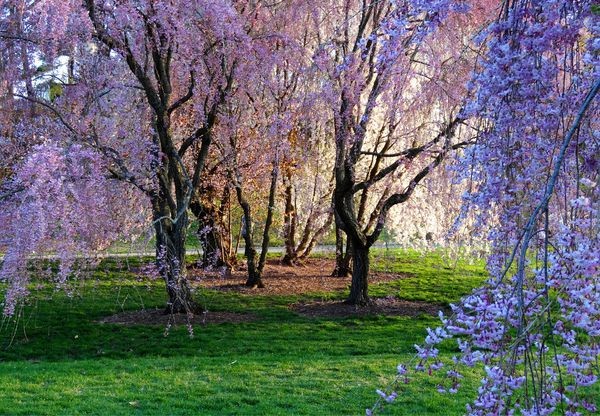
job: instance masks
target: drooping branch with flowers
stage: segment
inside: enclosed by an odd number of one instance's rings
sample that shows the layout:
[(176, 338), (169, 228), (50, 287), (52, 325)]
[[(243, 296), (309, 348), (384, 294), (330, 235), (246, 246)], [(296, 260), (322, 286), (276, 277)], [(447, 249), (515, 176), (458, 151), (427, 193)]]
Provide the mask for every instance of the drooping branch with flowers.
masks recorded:
[[(508, 414), (543, 415), (556, 412), (571, 415), (595, 412), (597, 406), (585, 388), (596, 383), (600, 372), (598, 357), (600, 353), (600, 225), (599, 186), (598, 94), (600, 87), (598, 36), (598, 16), (593, 13), (591, 2), (554, 1), (516, 1), (503, 3), (501, 16), (479, 35), (486, 51), (471, 82), (475, 97), (463, 114), (467, 117), (484, 118), (490, 126), (465, 153), (463, 164), (466, 180), (471, 172), (478, 178), (472, 191), (464, 196), (466, 205), (478, 214), (478, 221), (493, 224), (489, 238), (494, 247), (488, 262), (490, 280), (454, 306), (451, 317), (441, 316), (442, 326), (429, 332), (423, 346), (417, 346), (416, 366), (400, 365), (394, 387), (380, 394), (380, 399), (368, 414), (376, 412), (384, 403), (399, 400), (401, 385), (409, 380), (409, 372), (445, 372), (446, 383), (439, 386), (441, 392), (457, 393), (461, 379), (461, 367), (482, 366), (484, 371), (477, 397), (467, 408), (468, 415), (493, 415)], [(460, 351), (449, 363), (440, 358), (439, 344), (455, 337)]]

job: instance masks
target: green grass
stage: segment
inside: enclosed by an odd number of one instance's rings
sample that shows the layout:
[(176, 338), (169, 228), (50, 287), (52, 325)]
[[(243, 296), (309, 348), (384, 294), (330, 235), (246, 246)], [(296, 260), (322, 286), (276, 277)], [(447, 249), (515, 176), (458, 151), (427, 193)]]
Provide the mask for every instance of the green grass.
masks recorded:
[[(77, 296), (69, 297), (46, 286), (35, 292), (17, 324), (6, 320), (0, 329), (0, 415), (249, 415), (272, 414), (309, 415), (359, 415), (377, 399), (375, 389), (383, 387), (393, 379), (395, 366), (413, 355), (413, 344), (422, 340), (425, 328), (436, 324), (436, 319), (428, 316), (413, 318), (376, 316), (344, 319), (311, 319), (302, 317), (287, 309), (290, 303), (324, 297), (343, 298), (343, 293), (302, 296), (254, 296), (202, 290), (195, 295), (209, 309), (251, 313), (257, 316), (256, 322), (236, 324), (216, 324), (195, 327), (193, 339), (184, 327), (172, 327), (166, 336), (164, 326), (126, 326), (96, 323), (98, 319), (119, 311), (164, 306), (164, 289), (160, 283), (138, 282), (131, 273), (120, 271), (108, 260), (103, 271), (81, 284)], [(455, 301), (483, 279), (483, 266), (460, 263), (456, 268), (446, 268), (438, 255), (426, 255), (397, 251), (374, 253), (373, 269), (409, 273), (406, 279), (370, 287), (374, 296), (397, 295), (403, 298), (445, 303)], [(474, 392), (473, 378), (458, 396), (439, 395), (432, 387), (437, 381), (427, 378), (407, 385), (397, 403), (386, 408), (386, 414), (405, 415), (457, 415), (463, 413), (468, 393)]]
[(462, 296), (483, 283), (486, 277), (484, 265), (482, 261), (467, 262), (466, 260), (447, 259), (440, 252), (426, 253), (396, 249), (385, 250), (374, 250), (372, 270), (402, 274), (404, 278), (376, 287), (370, 292), (374, 296), (383, 296), (390, 293), (402, 299), (424, 301), (448, 304), (457, 301)]

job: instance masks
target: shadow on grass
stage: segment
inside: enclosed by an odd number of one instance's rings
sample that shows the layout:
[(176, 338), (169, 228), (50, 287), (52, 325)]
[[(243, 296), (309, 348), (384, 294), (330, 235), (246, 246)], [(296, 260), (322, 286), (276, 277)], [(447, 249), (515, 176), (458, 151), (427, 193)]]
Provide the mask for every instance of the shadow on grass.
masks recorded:
[(431, 325), (433, 319), (427, 316), (421, 319), (377, 316), (340, 319), (316, 319), (304, 318), (289, 310), (288, 305), (300, 301), (310, 301), (316, 298), (308, 296), (276, 296), (268, 297), (218, 293), (204, 290), (196, 296), (208, 309), (255, 314), (257, 322), (212, 324), (194, 326), (193, 336), (185, 326), (137, 325), (104, 324), (97, 321), (102, 318), (124, 310), (160, 307), (164, 301), (162, 288), (158, 285), (149, 289), (115, 284), (88, 289), (83, 297), (70, 298), (61, 293), (40, 292), (30, 305), (25, 307), (19, 322), (5, 321), (1, 329), (0, 361), (25, 360), (38, 360), (53, 361), (98, 358), (123, 358), (149, 356), (161, 357), (202, 355), (209, 356), (283, 354), (293, 356), (312, 354), (339, 356), (360, 354), (364, 351), (372, 354), (397, 352), (398, 345), (392, 347), (381, 339), (386, 333), (391, 335), (396, 331), (407, 331), (415, 335), (402, 342), (411, 345), (420, 337), (426, 325)]
[[(412, 350), (412, 345), (422, 339), (425, 328), (436, 324), (437, 319), (427, 315), (415, 317), (364, 316), (348, 318), (302, 317), (289, 309), (289, 304), (345, 299), (346, 292), (338, 292), (282, 296), (259, 296), (201, 289), (196, 292), (195, 297), (207, 310), (254, 314), (257, 320), (253, 322), (200, 325), (194, 326), (192, 335), (186, 326), (144, 325), (129, 326), (98, 323), (103, 318), (123, 311), (162, 308), (166, 301), (162, 282), (141, 282), (132, 272), (124, 271), (121, 260), (103, 260), (92, 280), (82, 282), (75, 297), (68, 297), (62, 292), (56, 292), (49, 286), (35, 292), (17, 322), (5, 320), (0, 327), (0, 362), (19, 360), (47, 360), (54, 361), (101, 358), (121, 358), (151, 356), (163, 357), (204, 355), (214, 357), (233, 355), (281, 355), (299, 357), (316, 354), (332, 357), (366, 354), (385, 354)], [(445, 305), (457, 299), (483, 280), (482, 265), (468, 266), (453, 269), (441, 266), (442, 262), (438, 254), (423, 256), (416, 252), (389, 251), (382, 257), (374, 256), (373, 270), (395, 273), (411, 273), (414, 277), (370, 286), (373, 297), (393, 296), (400, 299), (426, 301)], [(132, 259), (128, 266), (140, 267), (146, 260)]]

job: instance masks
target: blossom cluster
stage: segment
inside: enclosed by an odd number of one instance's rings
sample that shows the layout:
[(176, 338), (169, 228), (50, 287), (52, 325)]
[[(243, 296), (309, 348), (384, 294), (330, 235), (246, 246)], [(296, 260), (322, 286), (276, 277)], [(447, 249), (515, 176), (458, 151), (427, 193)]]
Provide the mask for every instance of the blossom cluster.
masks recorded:
[(4, 228), (0, 243), (6, 250), (0, 272), (0, 281), (9, 283), (3, 303), (5, 315), (12, 315), (28, 293), (29, 263), (33, 256), (39, 259), (54, 258), (59, 260), (58, 274), (47, 274), (59, 287), (67, 288), (68, 279), (80, 272), (83, 263), (95, 252), (103, 249), (135, 227), (146, 217), (142, 212), (138, 218), (125, 213), (134, 211), (134, 206), (140, 197), (132, 189), (117, 183), (107, 186), (103, 161), (93, 149), (74, 144), (66, 149), (55, 142), (47, 142), (34, 148), (30, 155), (19, 166), (7, 187), (14, 192), (12, 196), (2, 201), (1, 218)]
[[(597, 382), (599, 373), (597, 362), (600, 351), (600, 171), (598, 167), (600, 148), (597, 119), (600, 58), (598, 54), (598, 17), (592, 13), (592, 3), (563, 0), (504, 2), (501, 17), (482, 31), (477, 41), (485, 51), (471, 82), (474, 98), (464, 110), (464, 117), (480, 119), (485, 127), (476, 144), (466, 151), (463, 161), (465, 180), (471, 180), (472, 191), (463, 196), (467, 206), (478, 214), (480, 223), (491, 225), (492, 254), (488, 260), (489, 281), (452, 307), (452, 317), (442, 317), (442, 327), (429, 333), (423, 346), (417, 348), (415, 372), (440, 369), (438, 346), (448, 335), (457, 339), (460, 354), (452, 358), (452, 369), (446, 372), (447, 386), (438, 386), (441, 392), (456, 392), (462, 367), (481, 366), (484, 373), (477, 396), (466, 408), (468, 415), (498, 415), (503, 414), (544, 415), (558, 412), (569, 416), (597, 410), (586, 389)], [(409, 379), (403, 366), (403, 372), (390, 390), (396, 391), (401, 381)], [(373, 413), (383, 404), (381, 400), (368, 412)], [(384, 400), (393, 394), (383, 393)]]

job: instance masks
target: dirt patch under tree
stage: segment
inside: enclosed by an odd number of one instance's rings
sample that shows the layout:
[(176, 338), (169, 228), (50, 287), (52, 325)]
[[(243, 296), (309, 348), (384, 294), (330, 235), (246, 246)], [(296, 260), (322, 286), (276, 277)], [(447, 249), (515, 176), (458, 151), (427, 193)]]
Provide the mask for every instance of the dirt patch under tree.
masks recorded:
[[(334, 267), (334, 261), (329, 259), (309, 259), (303, 264), (292, 267), (281, 264), (278, 260), (268, 260), (262, 277), (266, 288), (251, 288), (245, 286), (246, 276), (245, 266), (241, 266), (228, 275), (219, 270), (207, 271), (193, 267), (189, 268), (188, 275), (192, 284), (209, 289), (255, 295), (296, 295), (342, 291), (350, 286), (351, 278), (332, 277), (330, 274)], [(303, 302), (290, 305), (290, 309), (301, 315), (309, 317), (331, 317), (336, 318), (372, 315), (417, 316), (423, 314), (436, 315), (443, 306), (438, 304), (400, 300), (392, 296), (384, 298), (375, 298), (371, 304), (366, 306), (356, 306), (347, 304), (341, 301), (325, 301)], [(163, 309), (137, 311), (126, 311), (101, 319), (100, 323), (113, 323), (127, 325), (199, 325), (228, 322), (233, 323), (250, 322), (256, 319), (255, 315), (226, 312), (206, 312), (194, 315), (176, 314), (166, 314)], [(369, 279), (370, 284), (391, 281), (411, 277), (411, 274), (386, 273), (372, 272)]]
[(442, 305), (425, 302), (407, 301), (398, 299), (390, 295), (389, 297), (373, 299), (371, 304), (363, 306), (359, 306), (347, 304), (342, 301), (325, 301), (306, 303), (299, 303), (290, 306), (290, 309), (301, 315), (309, 317), (340, 318), (373, 315), (380, 315), (403, 316), (415, 317), (424, 314), (433, 315), (437, 315), (440, 310), (447, 309)]
[[(240, 267), (227, 276), (223, 273), (214, 271), (210, 272), (193, 268), (187, 272), (191, 279), (202, 287), (224, 291), (229, 291), (257, 295), (296, 295), (314, 293), (340, 291), (349, 288), (351, 281), (350, 277), (343, 278), (329, 276), (334, 268), (334, 261), (329, 259), (309, 259), (303, 264), (292, 267), (283, 265), (277, 260), (268, 260), (263, 275), (264, 288), (251, 288), (245, 286), (247, 276), (245, 267)], [(370, 284), (391, 281), (403, 278), (410, 278), (409, 274), (399, 274), (372, 272), (369, 280)]]

